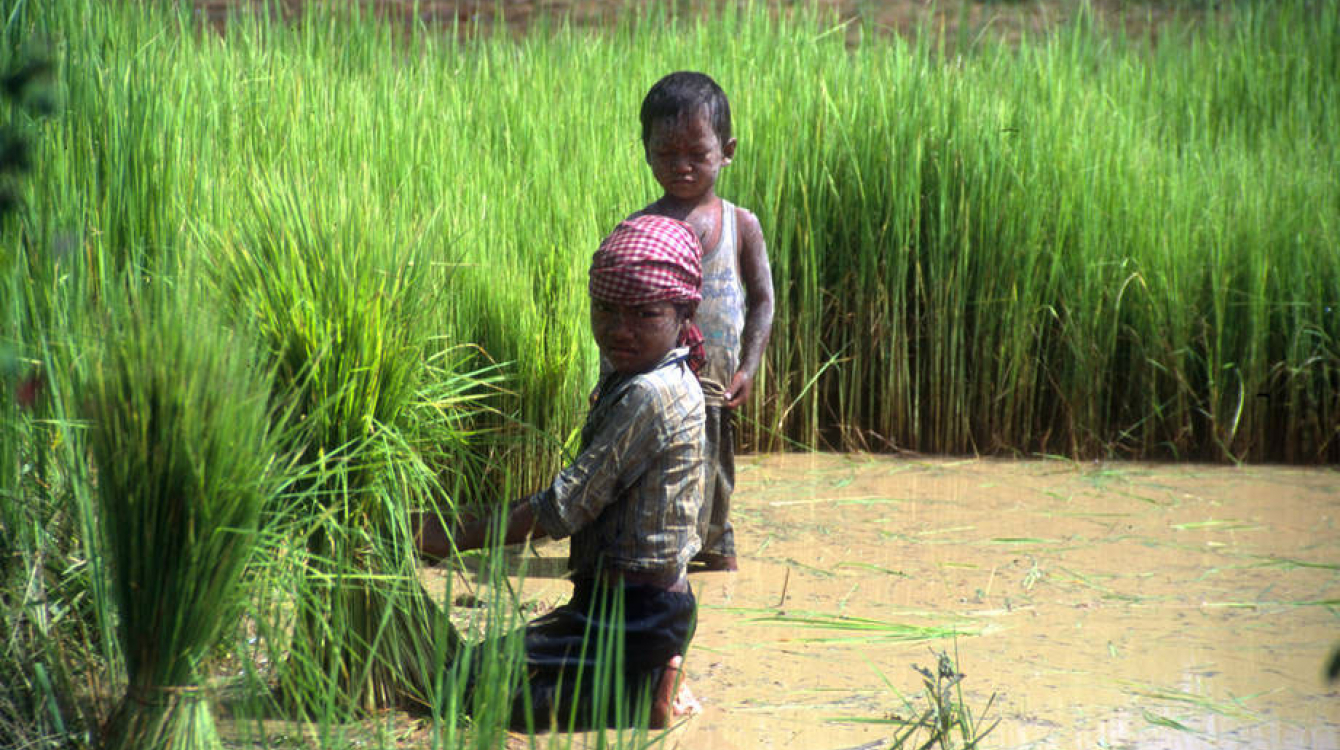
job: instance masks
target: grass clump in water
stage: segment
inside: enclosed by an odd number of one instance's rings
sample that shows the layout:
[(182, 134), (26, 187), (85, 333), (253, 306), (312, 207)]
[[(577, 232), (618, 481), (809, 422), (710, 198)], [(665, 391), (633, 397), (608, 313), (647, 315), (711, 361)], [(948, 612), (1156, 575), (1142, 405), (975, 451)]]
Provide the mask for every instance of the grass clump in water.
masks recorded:
[(969, 750), (980, 747), (982, 742), (999, 724), (999, 717), (984, 728), (980, 724), (994, 703), (995, 693), (989, 698), (980, 715), (976, 717), (964, 701), (961, 684), (966, 675), (959, 672), (953, 659), (946, 652), (939, 652), (934, 669), (918, 666), (913, 667), (922, 677), (924, 695), (926, 702), (924, 709), (915, 707), (911, 700), (904, 698), (906, 716), (895, 714), (886, 719), (888, 723), (900, 726), (888, 750), (943, 748), (942, 750)]

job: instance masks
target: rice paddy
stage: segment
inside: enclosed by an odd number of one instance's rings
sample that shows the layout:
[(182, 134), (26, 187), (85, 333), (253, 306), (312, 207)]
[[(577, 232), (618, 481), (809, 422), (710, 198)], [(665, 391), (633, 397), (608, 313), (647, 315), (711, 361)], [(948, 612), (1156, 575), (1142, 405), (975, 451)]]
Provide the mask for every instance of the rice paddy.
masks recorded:
[[(895, 745), (886, 720), (923, 689), (999, 718), (990, 747), (1159, 742), (1188, 747), (1337, 747), (1335, 693), (1312, 678), (1336, 639), (1336, 474), (1328, 469), (1252, 468), (1265, 461), (1328, 465), (1340, 460), (1340, 59), (1340, 11), (1333, 2), (1197, 3), (1153, 32), (1110, 29), (1087, 10), (1045, 33), (994, 35), (982, 3), (961, 3), (954, 39), (932, 24), (891, 35), (871, 13), (740, 3), (683, 15), (649, 4), (589, 26), (542, 18), (524, 30), (442, 25), (374, 3), (251, 4), (208, 25), (189, 3), (0, 0), (0, 417), (0, 746), (24, 747), (826, 747)], [(762, 458), (742, 475), (738, 517), (746, 570), (699, 580), (703, 617), (687, 669), (709, 701), (709, 714), (666, 733), (509, 736), (501, 706), (516, 654), (504, 648), (485, 659), (491, 686), (466, 707), (462, 664), (475, 636), (511, 627), (563, 597), (552, 548), (458, 560), (426, 573), (410, 543), (409, 513), (495, 503), (535, 489), (571, 451), (595, 373), (583, 272), (601, 234), (656, 195), (637, 140), (636, 106), (650, 81), (680, 67), (710, 71), (730, 94), (741, 146), (718, 191), (760, 216), (778, 293), (773, 343), (740, 427), (744, 446), (760, 452), (829, 449), (1054, 458), (1040, 463), (785, 456)], [(1221, 464), (1122, 464), (1112, 460), (1199, 459)], [(951, 652), (953, 668), (916, 670)]]
[[(1323, 668), (1340, 635), (1339, 580), (1330, 563), (1339, 553), (1340, 479), (1333, 470), (1129, 464), (977, 461), (822, 455), (752, 458), (739, 476), (741, 572), (695, 577), (703, 612), (688, 670), (709, 704), (707, 712), (679, 732), (681, 748), (889, 748), (896, 726), (869, 720), (920, 714), (902, 703), (922, 692), (922, 679), (911, 667), (935, 668), (937, 653), (948, 652), (964, 675), (960, 705), (998, 725), (980, 746), (1000, 748), (1143, 747), (1226, 749), (1340, 747), (1340, 690), (1325, 681)], [(840, 523), (827, 518), (835, 505), (796, 503), (809, 497), (843, 498), (874, 496), (897, 500), (901, 515), (885, 519), (869, 505), (844, 506)], [(1201, 527), (1189, 533), (1173, 526), (1227, 510), (1255, 521), (1252, 528)], [(1029, 527), (1050, 541), (1022, 551), (990, 540)], [(957, 528), (939, 544), (925, 545), (915, 531)], [(1093, 486), (1098, 474), (1129, 491), (1124, 496)], [(889, 524), (914, 532), (894, 541), (879, 534)], [(1262, 566), (1278, 556), (1319, 565)], [(1147, 494), (1163, 501), (1153, 506), (1133, 496)], [(813, 534), (815, 524), (831, 526), (833, 534)]]

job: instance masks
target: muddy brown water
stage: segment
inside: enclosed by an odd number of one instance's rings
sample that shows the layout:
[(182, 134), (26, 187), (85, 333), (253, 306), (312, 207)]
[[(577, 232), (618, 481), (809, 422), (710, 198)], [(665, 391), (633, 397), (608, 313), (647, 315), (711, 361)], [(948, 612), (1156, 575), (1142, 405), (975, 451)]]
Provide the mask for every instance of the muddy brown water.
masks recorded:
[[(896, 727), (880, 721), (909, 714), (899, 695), (919, 710), (927, 706), (913, 665), (934, 667), (936, 650), (957, 654), (966, 706), (984, 722), (1000, 720), (984, 748), (1340, 748), (1340, 687), (1323, 681), (1324, 661), (1340, 641), (1340, 470), (1306, 468), (933, 460), (845, 455), (774, 455), (743, 460), (734, 507), (742, 569), (736, 573), (696, 573), (690, 577), (700, 600), (700, 623), (687, 663), (687, 673), (706, 710), (665, 735), (659, 747), (697, 750), (764, 749), (837, 750), (887, 748)], [(542, 608), (567, 598), (568, 584), (556, 575), (564, 544), (541, 544), (519, 594), (528, 604)], [(517, 746), (553, 747), (559, 736)], [(574, 747), (596, 747), (592, 736), (577, 738)]]

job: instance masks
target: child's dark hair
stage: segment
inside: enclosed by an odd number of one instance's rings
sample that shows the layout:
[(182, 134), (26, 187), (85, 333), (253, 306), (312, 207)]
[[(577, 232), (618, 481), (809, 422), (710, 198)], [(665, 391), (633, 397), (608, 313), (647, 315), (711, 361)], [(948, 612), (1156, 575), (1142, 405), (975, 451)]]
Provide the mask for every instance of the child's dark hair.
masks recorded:
[(647, 144), (653, 123), (666, 118), (676, 118), (695, 113), (699, 107), (706, 107), (711, 125), (723, 147), (731, 138), (731, 119), (729, 103), (724, 91), (713, 79), (705, 74), (691, 71), (678, 71), (665, 76), (655, 83), (644, 98), (640, 112), (643, 145)]

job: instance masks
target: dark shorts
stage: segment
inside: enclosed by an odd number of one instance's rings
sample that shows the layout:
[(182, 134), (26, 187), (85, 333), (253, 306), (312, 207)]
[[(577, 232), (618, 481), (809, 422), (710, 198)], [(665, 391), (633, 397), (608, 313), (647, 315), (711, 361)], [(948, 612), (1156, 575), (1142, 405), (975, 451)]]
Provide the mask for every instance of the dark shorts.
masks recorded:
[(565, 604), (528, 624), (524, 630), (526, 672), (522, 683), (513, 693), (511, 723), (515, 729), (563, 729), (569, 731), (631, 725), (649, 709), (652, 691), (671, 657), (685, 654), (696, 624), (696, 599), (691, 592), (670, 592), (654, 586), (596, 584), (590, 581), (575, 582), (573, 597)]
[(698, 528), (702, 544), (701, 553), (730, 557), (736, 556), (733, 529), (729, 517), (731, 500), (735, 479), (734, 445), (735, 441), (734, 411), (726, 407), (707, 406), (705, 412), (705, 463), (703, 503), (699, 516)]

